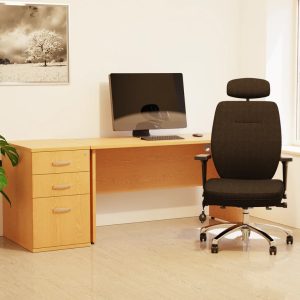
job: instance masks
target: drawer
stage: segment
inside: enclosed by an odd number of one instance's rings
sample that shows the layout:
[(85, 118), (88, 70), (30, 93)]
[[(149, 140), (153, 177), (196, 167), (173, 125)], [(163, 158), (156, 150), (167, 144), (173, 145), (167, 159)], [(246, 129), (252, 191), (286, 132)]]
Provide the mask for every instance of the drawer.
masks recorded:
[(32, 154), (32, 174), (38, 174), (59, 173), (68, 172), (89, 171), (90, 167), (89, 150), (77, 150), (75, 151), (66, 151), (44, 152), (38, 152)]
[(33, 248), (39, 248), (88, 243), (90, 242), (90, 199), (89, 195), (76, 195), (74, 196), (54, 197), (48, 198), (34, 199), (33, 204)]
[(79, 172), (77, 173), (71, 173), (53, 174), (37, 175), (33, 175), (33, 198), (43, 197), (62, 196), (67, 195), (86, 194), (90, 193), (90, 172)]

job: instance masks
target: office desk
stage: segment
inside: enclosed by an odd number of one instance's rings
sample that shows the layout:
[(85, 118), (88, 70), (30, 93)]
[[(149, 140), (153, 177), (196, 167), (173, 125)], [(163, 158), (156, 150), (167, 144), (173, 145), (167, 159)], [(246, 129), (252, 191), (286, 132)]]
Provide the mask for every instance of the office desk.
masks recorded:
[[(196, 186), (201, 185), (201, 165), (192, 158), (197, 154), (206, 152), (210, 142), (209, 135), (201, 138), (187, 137), (182, 140), (156, 141), (146, 141), (131, 137), (105, 138), (70, 140), (54, 140), (20, 141), (11, 143), (17, 148), (20, 155), (20, 164), (15, 168), (11, 168), (5, 159), (4, 164), (10, 184), (7, 190), (13, 203), (12, 209), (6, 202), (4, 206), (4, 236), (18, 243), (33, 252), (86, 246), (96, 240), (95, 230), (96, 224), (96, 194), (109, 192), (184, 186)], [(237, 209), (224, 210), (212, 208), (210, 214), (215, 217), (220, 217), (232, 220), (240, 219), (240, 213)], [(217, 175), (211, 160), (208, 165), (208, 178)], [(90, 214), (88, 219), (83, 216)], [(71, 228), (76, 228), (75, 233)]]
[[(194, 155), (205, 152), (205, 149), (210, 142), (209, 137), (199, 138), (187, 137), (183, 140), (161, 141), (146, 141), (131, 137), (127, 138), (92, 140), (91, 145), (92, 174), (97, 175), (92, 178), (92, 210), (95, 211), (95, 205), (96, 193), (101, 193), (115, 191), (130, 191), (135, 190), (184, 186), (194, 186), (201, 185), (201, 167), (198, 162), (193, 159)], [(209, 176), (215, 176), (215, 170), (211, 162), (208, 168)], [(95, 214), (93, 214), (93, 224), (92, 229), (95, 229)], [(92, 240), (95, 241), (95, 232), (92, 230)]]

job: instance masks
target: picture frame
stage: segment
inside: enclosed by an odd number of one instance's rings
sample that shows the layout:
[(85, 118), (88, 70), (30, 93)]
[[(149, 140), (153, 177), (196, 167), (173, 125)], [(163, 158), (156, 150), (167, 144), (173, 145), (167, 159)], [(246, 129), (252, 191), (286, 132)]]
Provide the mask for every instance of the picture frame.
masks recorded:
[(8, 2), (0, 2), (0, 85), (28, 85), (69, 84), (69, 5), (65, 4), (55, 4), (20, 2), (10, 1)]

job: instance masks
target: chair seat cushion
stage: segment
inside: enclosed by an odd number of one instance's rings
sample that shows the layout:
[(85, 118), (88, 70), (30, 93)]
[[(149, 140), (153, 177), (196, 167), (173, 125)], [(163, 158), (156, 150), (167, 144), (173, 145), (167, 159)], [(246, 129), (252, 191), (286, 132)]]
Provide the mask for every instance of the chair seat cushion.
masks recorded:
[(257, 180), (239, 179), (229, 179), (220, 178), (216, 179), (211, 179), (207, 181), (204, 187), (204, 205), (236, 206), (244, 208), (251, 207), (255, 207), (276, 206), (280, 204), (284, 193), (284, 186), (282, 180), (270, 179)]

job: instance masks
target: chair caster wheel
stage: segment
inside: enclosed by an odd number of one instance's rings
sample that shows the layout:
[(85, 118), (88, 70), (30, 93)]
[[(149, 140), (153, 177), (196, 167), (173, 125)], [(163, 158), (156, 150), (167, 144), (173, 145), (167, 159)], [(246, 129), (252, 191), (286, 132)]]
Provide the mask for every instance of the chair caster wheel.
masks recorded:
[(216, 245), (212, 244), (211, 247), (211, 253), (218, 253), (218, 245)]
[(286, 242), (287, 244), (291, 244), (292, 246), (293, 242), (293, 236), (289, 235), (286, 237)]
[(272, 246), (269, 248), (269, 252), (271, 256), (273, 254), (276, 255), (277, 254), (277, 250), (276, 246)]
[(207, 217), (206, 216), (204, 212), (204, 211), (199, 215), (199, 219), (201, 223), (204, 223), (205, 222)]
[(200, 242), (208, 240), (207, 239), (206, 233), (200, 233)]

